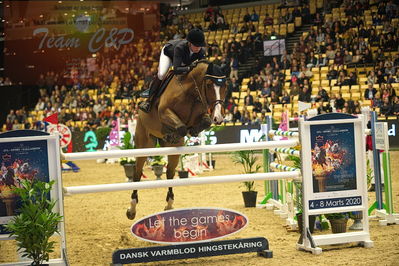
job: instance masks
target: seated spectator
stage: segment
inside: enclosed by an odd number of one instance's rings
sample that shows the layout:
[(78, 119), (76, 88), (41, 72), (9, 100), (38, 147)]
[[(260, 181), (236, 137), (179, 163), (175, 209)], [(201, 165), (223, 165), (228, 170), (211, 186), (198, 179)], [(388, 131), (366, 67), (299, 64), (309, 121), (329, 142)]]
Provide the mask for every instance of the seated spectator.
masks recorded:
[(273, 25), (273, 18), (267, 13), (265, 17), (263, 22), (264, 26), (268, 26)]
[(259, 15), (254, 11), (256, 10), (253, 10), (251, 15), (250, 17), (250, 21), (254, 22), (258, 22), (259, 20)]
[(363, 55), (362, 55), (360, 50), (358, 48), (355, 53), (356, 53), (355, 56), (353, 56), (352, 62), (356, 64), (358, 63), (362, 63), (363, 61)]
[(241, 113), (238, 109), (238, 106), (235, 106), (233, 112), (233, 122), (240, 122), (241, 120)]
[(334, 50), (333, 49), (331, 45), (328, 45), (327, 47), (326, 56), (328, 60), (334, 60), (335, 58), (336, 51)]
[(250, 94), (250, 90), (247, 90), (247, 93), (245, 97), (244, 98), (244, 103), (246, 106), (253, 105), (254, 100), (252, 95)]
[(247, 85), (250, 92), (251, 91), (257, 91), (258, 89), (258, 84), (255, 79), (253, 75), (252, 77), (251, 75), (250, 80)]
[(240, 121), (242, 124), (247, 125), (251, 123), (251, 118), (249, 113), (248, 110), (244, 109)]
[(270, 113), (271, 111), (270, 104), (268, 100), (269, 99), (265, 97), (264, 99), (263, 97), (262, 104), (262, 112), (265, 112)]
[(233, 122), (233, 114), (229, 111), (231, 110), (226, 109), (225, 111), (224, 122), (225, 123)]
[(365, 49), (363, 57), (363, 63), (368, 64), (373, 63), (373, 57), (369, 49)]
[(335, 108), (338, 110), (336, 111), (341, 110), (341, 112), (344, 107), (345, 103), (345, 99), (342, 98), (342, 94), (340, 93), (339, 92), (336, 96), (335, 103)]
[(216, 31), (218, 29), (218, 25), (215, 23), (213, 19), (210, 21), (209, 27), (208, 25), (208, 30), (211, 31)]
[(374, 71), (370, 71), (368, 76), (367, 77), (367, 84), (372, 85), (376, 84), (377, 82), (377, 78)]
[(383, 74), (382, 70), (378, 70), (377, 75), (377, 83), (379, 84), (386, 83), (385, 75)]
[(281, 104), (290, 104), (291, 101), (290, 96), (289, 96), (287, 91), (285, 90), (284, 89), (282, 93)]
[(327, 79), (329, 80), (336, 79), (338, 75), (338, 74), (337, 70), (335, 70), (333, 65), (329, 65), (329, 67), (327, 75)]
[(328, 102), (329, 100), (329, 96), (326, 90), (321, 86), (319, 86), (318, 91), (318, 93), (315, 100), (317, 101), (315, 102)]
[(248, 11), (248, 8), (246, 12), (246, 13), (243, 18), (243, 21), (246, 23), (250, 21), (251, 20), (251, 16)]
[(393, 98), (392, 113), (394, 115), (399, 116), (399, 97), (395, 96)]
[(352, 58), (352, 56), (348, 50), (345, 50), (344, 54), (343, 61), (344, 64), (348, 64), (352, 63), (353, 56)]
[(311, 93), (308, 87), (306, 86), (304, 86), (300, 91), (298, 100), (300, 101), (307, 102), (311, 102)]
[(370, 100), (374, 99), (374, 97), (377, 92), (377, 91), (373, 86), (372, 84), (368, 84), (368, 88), (365, 90), (364, 95), (364, 99), (368, 99)]
[(249, 32), (249, 27), (246, 21), (241, 28), (239, 32), (240, 33), (244, 33)]
[(378, 92), (374, 95), (373, 103), (373, 107), (376, 108), (380, 108), (382, 105), (381, 95), (380, 92), (376, 91)]
[(253, 111), (257, 112), (261, 112), (262, 110), (262, 103), (260, 101), (260, 97), (256, 97), (254, 102), (253, 105), (254, 106)]
[(233, 34), (237, 34), (239, 31), (237, 23), (236, 23), (232, 24), (232, 25), (230, 29), (230, 32)]
[(272, 89), (270, 98), (270, 102), (272, 105), (279, 104), (280, 104), (280, 100), (278, 96), (275, 92), (275, 91), (274, 92)]
[(300, 88), (299, 85), (295, 79), (291, 84), (290, 87), (290, 96), (293, 97), (299, 95)]
[(270, 87), (270, 83), (269, 81), (265, 81), (263, 84), (261, 91), (261, 96), (264, 97), (269, 97), (271, 93)]
[(388, 98), (389, 97), (387, 97), (383, 99), (383, 102), (381, 107), (380, 108), (380, 115), (388, 116), (392, 114), (392, 106)]

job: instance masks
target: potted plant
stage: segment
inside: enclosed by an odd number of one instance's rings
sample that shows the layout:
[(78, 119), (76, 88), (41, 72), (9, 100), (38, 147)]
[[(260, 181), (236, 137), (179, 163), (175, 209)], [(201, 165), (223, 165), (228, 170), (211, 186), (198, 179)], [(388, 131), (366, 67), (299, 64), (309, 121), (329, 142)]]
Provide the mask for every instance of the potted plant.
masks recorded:
[[(134, 158), (125, 157), (121, 157), (119, 161), (120, 163), (124, 168), (125, 174), (128, 179), (129, 182), (133, 182), (134, 172), (135, 172), (136, 162)], [(125, 150), (130, 149), (134, 149), (134, 147), (131, 142), (131, 134), (130, 132), (126, 132), (124, 136), (122, 145), (119, 149)]]
[(15, 216), (5, 227), (12, 233), (10, 235), (16, 237), (18, 249), (22, 251), (22, 257), (26, 257), (33, 260), (32, 265), (43, 265), (42, 263), (49, 260), (49, 256), (54, 250), (55, 241), (49, 241), (50, 237), (55, 233), (59, 233), (58, 226), (62, 219), (61, 215), (53, 211), (56, 202), (49, 199), (51, 189), (55, 181), (52, 181), (48, 183), (36, 180), (32, 181), (25, 179), (21, 181), (21, 187), (13, 187), (14, 191), (21, 199), (21, 206), (19, 209), (19, 214)]
[(337, 213), (325, 214), (325, 216), (329, 221), (331, 226), (332, 232), (333, 233), (342, 233), (346, 232), (347, 223), (348, 219), (348, 213), (344, 212), (342, 213)]
[(152, 156), (151, 167), (152, 165), (152, 171), (153, 169), (155, 176), (156, 174), (157, 179), (161, 179), (161, 177), (163, 173), (163, 169), (166, 164), (166, 161), (164, 160), (164, 156), (159, 155), (157, 156)]
[[(237, 151), (233, 153), (233, 160), (236, 164), (240, 164), (243, 166), (244, 172), (244, 173), (249, 174), (258, 172), (260, 166), (256, 164), (257, 160), (257, 158), (253, 150), (250, 150), (246, 151)], [(243, 183), (246, 189), (247, 190), (242, 192), (245, 207), (256, 207), (256, 203), (257, 191), (254, 190), (254, 181), (245, 181)]]
[[(302, 188), (302, 181), (295, 180), (293, 182), (296, 189), (296, 194), (294, 200), (294, 201), (296, 208), (296, 215), (298, 226), (299, 233), (302, 235), (303, 229), (303, 209)], [(293, 162), (293, 167), (300, 169), (301, 169), (301, 158), (296, 156), (288, 155), (286, 159)], [(311, 233), (313, 233), (316, 219), (317, 215), (309, 215), (309, 228)]]

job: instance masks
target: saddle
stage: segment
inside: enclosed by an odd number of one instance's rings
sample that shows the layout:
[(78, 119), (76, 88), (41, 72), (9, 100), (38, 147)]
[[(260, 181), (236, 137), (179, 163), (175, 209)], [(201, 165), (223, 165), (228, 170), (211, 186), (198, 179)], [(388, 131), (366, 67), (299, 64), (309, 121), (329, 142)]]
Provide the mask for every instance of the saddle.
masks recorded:
[(171, 70), (169, 70), (166, 75), (164, 79), (162, 81), (155, 95), (154, 95), (156, 99), (159, 99), (174, 76), (174, 72)]

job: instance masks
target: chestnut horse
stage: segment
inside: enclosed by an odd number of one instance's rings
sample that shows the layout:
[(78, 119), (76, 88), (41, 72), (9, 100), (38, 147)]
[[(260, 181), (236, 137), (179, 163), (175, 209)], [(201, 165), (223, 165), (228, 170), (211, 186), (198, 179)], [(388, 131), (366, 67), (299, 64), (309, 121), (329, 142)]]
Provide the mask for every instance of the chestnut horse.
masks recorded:
[[(185, 75), (181, 76), (174, 76), (166, 88), (163, 94), (157, 99), (149, 113), (139, 111), (135, 135), (135, 148), (154, 148), (157, 142), (163, 147), (172, 147), (183, 146), (185, 135), (197, 136), (201, 131), (210, 127), (212, 123), (220, 124), (223, 120), (223, 104), (226, 93), (225, 78), (229, 71), (229, 66), (220, 67), (205, 60), (201, 60), (194, 63), (192, 71)], [(173, 179), (175, 174), (175, 170), (178, 164), (180, 155), (169, 155), (166, 175), (168, 179)], [(144, 164), (148, 157), (138, 157), (136, 160), (136, 168), (133, 179), (134, 182), (139, 182), (141, 178)], [(137, 190), (134, 190), (131, 196), (131, 205), (126, 214), (129, 219), (134, 219), (136, 214), (136, 206), (138, 202), (138, 195)], [(170, 186), (166, 198), (167, 203), (165, 210), (172, 209), (172, 205), (174, 200), (173, 188)]]

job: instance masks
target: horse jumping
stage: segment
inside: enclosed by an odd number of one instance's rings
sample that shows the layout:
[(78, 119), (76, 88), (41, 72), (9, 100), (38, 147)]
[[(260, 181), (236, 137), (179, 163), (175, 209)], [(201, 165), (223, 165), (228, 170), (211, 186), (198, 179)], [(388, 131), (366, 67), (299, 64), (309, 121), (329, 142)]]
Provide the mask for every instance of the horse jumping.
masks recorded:
[[(229, 70), (228, 66), (223, 67), (210, 63), (205, 60), (202, 60), (195, 63), (193, 70), (186, 75), (182, 76), (174, 76), (161, 96), (156, 101), (149, 114), (139, 110), (139, 115), (136, 128), (135, 137), (135, 144), (136, 148), (154, 148), (158, 140), (161, 147), (173, 147), (182, 146), (186, 135), (196, 136), (203, 130), (209, 128), (213, 122), (219, 125), (223, 120), (223, 104), (226, 93), (225, 78)], [(168, 155), (168, 162), (166, 175), (168, 179), (173, 179), (180, 155)], [(134, 219), (136, 214), (136, 206), (138, 202), (138, 195), (137, 190), (134, 190), (131, 196), (131, 203), (129, 208), (126, 213), (129, 219)], [(148, 157), (138, 157), (136, 160), (136, 168), (133, 179), (134, 182), (139, 182), (141, 178), (144, 164)], [(170, 186), (166, 198), (167, 203), (165, 210), (172, 209), (172, 205), (174, 200), (173, 188)]]

